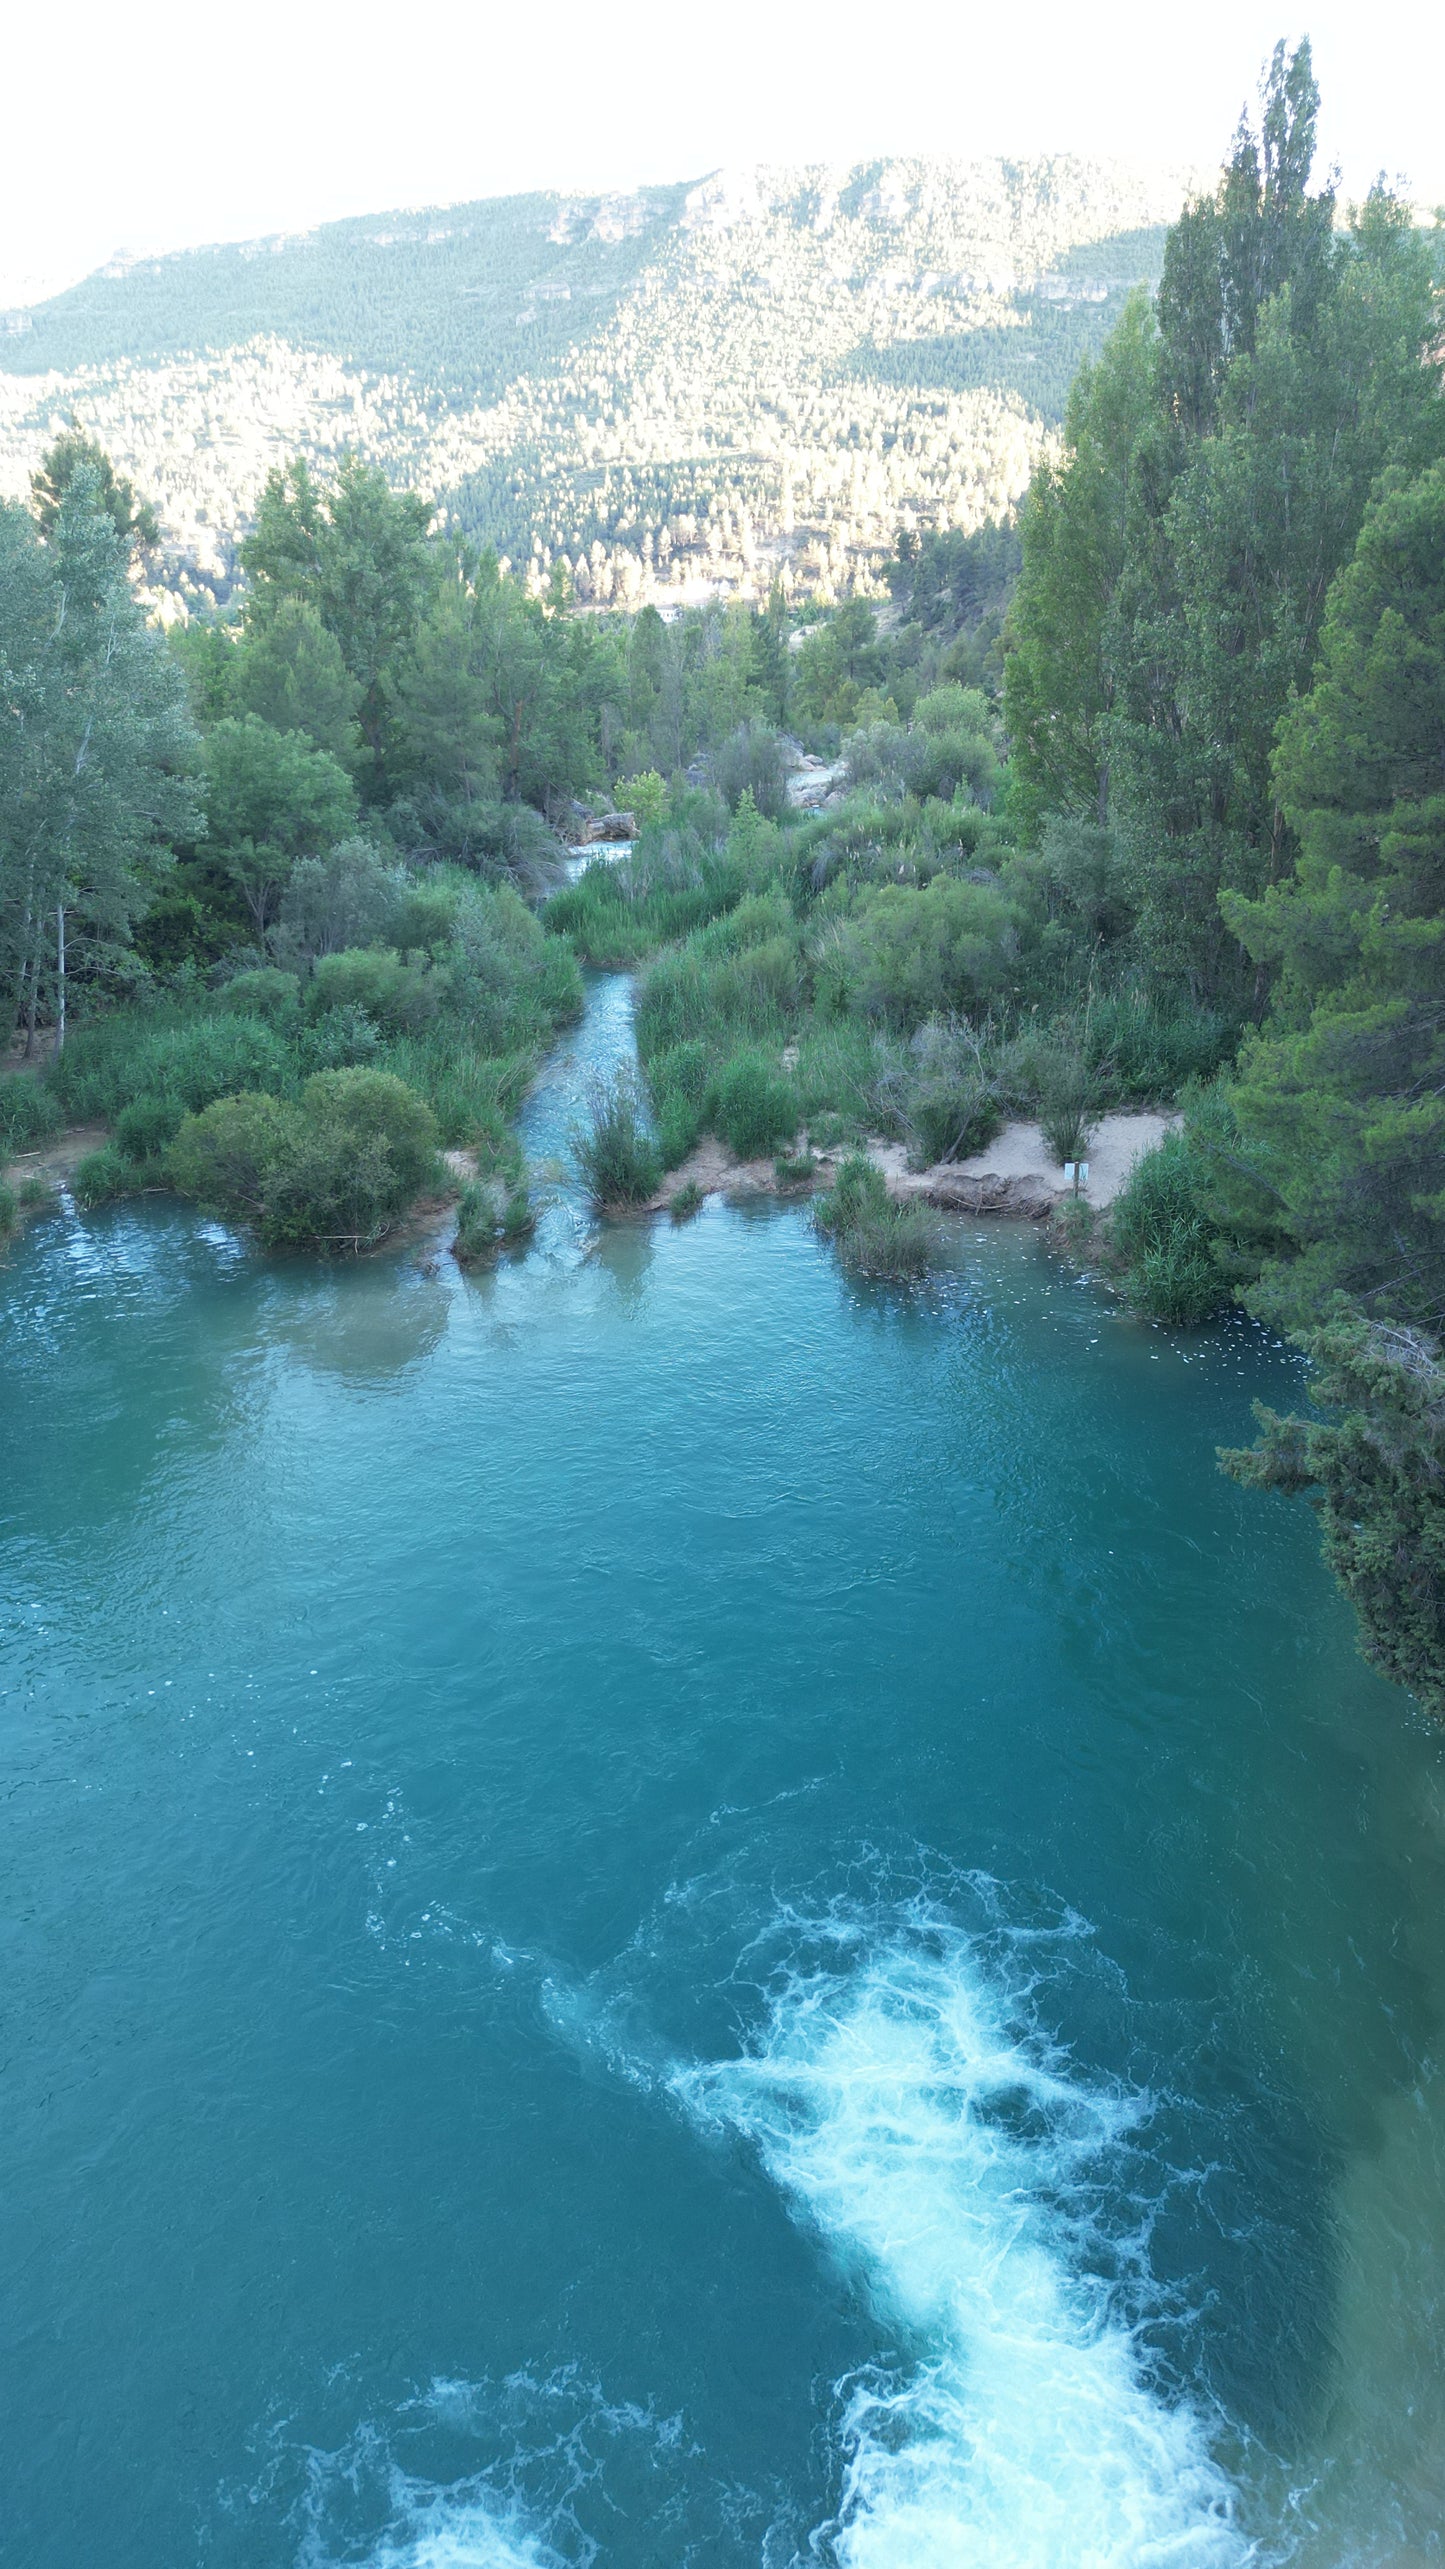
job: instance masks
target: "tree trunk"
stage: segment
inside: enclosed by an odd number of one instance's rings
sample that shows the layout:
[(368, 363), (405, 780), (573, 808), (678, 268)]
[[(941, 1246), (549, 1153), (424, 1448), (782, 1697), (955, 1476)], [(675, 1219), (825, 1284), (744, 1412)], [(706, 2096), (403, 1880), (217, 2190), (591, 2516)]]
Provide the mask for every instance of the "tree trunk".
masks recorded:
[(19, 1022), (25, 998), (26, 976), (30, 966), (33, 917), (34, 865), (32, 860), (29, 889), (25, 901), (23, 926), (19, 942), (19, 965), (15, 977), (7, 1033), (7, 1037), (13, 1033)]
[(29, 992), (26, 1019), (26, 1035), (24, 1058), (28, 1061), (33, 1058), (35, 1042), (40, 962), (38, 947), (31, 959), (29, 975)]
[(54, 1058), (58, 1061), (63, 1049), (66, 1031), (66, 974), (65, 911), (63, 904), (57, 906), (57, 1010)]

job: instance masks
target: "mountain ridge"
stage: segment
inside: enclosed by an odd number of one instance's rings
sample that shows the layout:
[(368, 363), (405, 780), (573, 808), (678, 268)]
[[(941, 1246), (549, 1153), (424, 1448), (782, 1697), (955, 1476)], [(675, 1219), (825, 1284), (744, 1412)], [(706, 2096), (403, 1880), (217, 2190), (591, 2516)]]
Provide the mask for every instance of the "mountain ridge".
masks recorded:
[(155, 498), (166, 539), (163, 581), (175, 600), (222, 599), (234, 579), (235, 545), (269, 466), (298, 451), (322, 467), (347, 444), (373, 455), (395, 480), (427, 490), (459, 528), (546, 580), (560, 563), (584, 604), (756, 589), (778, 572), (805, 594), (867, 584), (900, 523), (973, 525), (1012, 506), (1061, 417), (1068, 384), (1134, 285), (1156, 280), (1164, 233), (1192, 174), (1068, 156), (1036, 160), (876, 159), (846, 167), (749, 165), (666, 186), (599, 194), (552, 191), (347, 218), (311, 231), (116, 262), (40, 305), (0, 320), (0, 487), (18, 491), (57, 421), (74, 413)]

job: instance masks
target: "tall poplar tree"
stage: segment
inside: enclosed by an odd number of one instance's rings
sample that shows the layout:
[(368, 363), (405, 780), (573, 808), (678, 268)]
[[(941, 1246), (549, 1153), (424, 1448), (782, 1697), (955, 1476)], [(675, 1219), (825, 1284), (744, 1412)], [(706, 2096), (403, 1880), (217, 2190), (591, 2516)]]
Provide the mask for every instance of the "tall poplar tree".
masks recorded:
[(69, 479), (44, 539), (22, 510), (0, 508), (0, 695), (6, 718), (0, 729), (0, 923), (11, 1022), (49, 1003), (62, 1041), (71, 975), (124, 968), (132, 930), (169, 858), (172, 840), (200, 826), (193, 777), (195, 743), (180, 672), (131, 594), (125, 546), (94, 469), (84, 464)]

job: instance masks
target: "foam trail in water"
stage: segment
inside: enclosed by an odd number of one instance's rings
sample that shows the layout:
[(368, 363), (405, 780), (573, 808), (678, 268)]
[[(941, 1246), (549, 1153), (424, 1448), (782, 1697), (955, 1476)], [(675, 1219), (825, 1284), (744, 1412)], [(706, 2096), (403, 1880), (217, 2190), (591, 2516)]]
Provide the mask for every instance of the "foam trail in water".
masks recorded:
[(965, 1936), (937, 1930), (868, 1941), (851, 1967), (790, 1977), (774, 1999), (766, 2033), (752, 2056), (679, 2074), (674, 2084), (693, 2114), (747, 2134), (799, 2211), (842, 2251), (862, 2261), (876, 2305), (911, 2341), (907, 2374), (855, 2384), (844, 2420), (849, 2461), (840, 2513), (824, 2535), (844, 2569), (1234, 2569), (1257, 2557), (1234, 2523), (1233, 2495), (1195, 2416), (1152, 2391), (1106, 2286), (1085, 2273), (1086, 2193), (1139, 2110), (1009, 2033), (1007, 2004)]

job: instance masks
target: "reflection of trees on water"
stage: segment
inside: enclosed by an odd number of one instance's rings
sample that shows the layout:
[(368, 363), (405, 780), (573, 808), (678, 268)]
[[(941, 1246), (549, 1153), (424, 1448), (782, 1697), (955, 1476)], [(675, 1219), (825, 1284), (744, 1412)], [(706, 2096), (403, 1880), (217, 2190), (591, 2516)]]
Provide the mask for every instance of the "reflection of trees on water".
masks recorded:
[(314, 1271), (302, 1281), (298, 1269), (290, 1296), (268, 1295), (265, 1340), (314, 1372), (360, 1387), (397, 1385), (419, 1368), (440, 1344), (446, 1328), (452, 1285), (447, 1272), (444, 1234), (418, 1252), (392, 1253)]
[(262, 1261), (241, 1238), (169, 1200), (158, 1199), (35, 1226), (5, 1271), (6, 1361), (0, 1381), (0, 1447), (27, 1457), (27, 1522), (66, 1543), (81, 1526), (151, 1509), (176, 1472), (223, 1470), (261, 1451), (271, 1431), (266, 1414), (287, 1365), (358, 1387), (396, 1385), (418, 1372), (443, 1338), (451, 1286), (443, 1242), (334, 1265), (303, 1256)]

